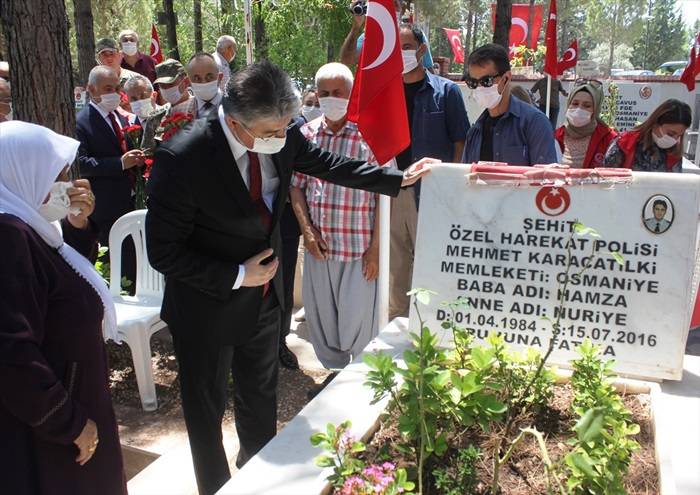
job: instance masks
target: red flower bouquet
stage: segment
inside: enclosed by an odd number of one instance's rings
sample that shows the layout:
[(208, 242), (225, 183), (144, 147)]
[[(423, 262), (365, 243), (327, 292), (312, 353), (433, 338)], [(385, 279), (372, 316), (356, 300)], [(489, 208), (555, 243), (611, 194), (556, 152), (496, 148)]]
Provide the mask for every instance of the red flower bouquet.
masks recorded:
[(178, 132), (182, 128), (193, 120), (193, 116), (188, 113), (175, 113), (161, 122), (162, 136), (162, 141), (164, 142), (168, 140)]

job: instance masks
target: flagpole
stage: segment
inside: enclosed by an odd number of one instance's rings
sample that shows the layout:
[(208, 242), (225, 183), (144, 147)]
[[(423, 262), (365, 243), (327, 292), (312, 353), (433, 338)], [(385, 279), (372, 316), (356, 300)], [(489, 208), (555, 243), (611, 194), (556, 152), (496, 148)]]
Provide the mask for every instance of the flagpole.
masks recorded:
[(551, 89), (552, 79), (550, 74), (547, 74), (548, 79), (547, 84), (546, 108), (546, 115), (549, 119), (550, 114), (551, 94)]
[(378, 328), (381, 330), (387, 327), (389, 315), (389, 294), (390, 252), (390, 205), (391, 197), (384, 195), (379, 195), (379, 219), (380, 223), (379, 266), (379, 272), (377, 286), (378, 294)]

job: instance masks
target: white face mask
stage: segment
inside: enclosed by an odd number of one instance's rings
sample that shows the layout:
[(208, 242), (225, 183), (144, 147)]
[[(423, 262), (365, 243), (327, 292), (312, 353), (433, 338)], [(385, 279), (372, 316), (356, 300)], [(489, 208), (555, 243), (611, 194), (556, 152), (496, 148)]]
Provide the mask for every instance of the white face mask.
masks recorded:
[(652, 132), (652, 136), (655, 143), (659, 148), (663, 149), (667, 149), (671, 148), (677, 144), (678, 140), (666, 134), (664, 134), (660, 137), (655, 134), (655, 132)]
[(500, 102), (503, 96), (498, 91), (498, 84), (494, 84), (490, 87), (478, 86), (474, 91), (474, 97), (478, 105), (487, 109), (495, 108)]
[(153, 106), (152, 102), (150, 98), (143, 99), (134, 101), (133, 100), (130, 104), (133, 113), (140, 117), (144, 118), (148, 116), (153, 110)]
[(303, 105), (301, 113), (308, 123), (309, 122), (321, 116), (323, 112), (322, 112), (320, 108), (312, 105)]
[(196, 97), (206, 102), (212, 100), (217, 94), (219, 87), (219, 83), (218, 79), (207, 83), (196, 83), (192, 82), (191, 87)]
[(122, 45), (122, 50), (124, 54), (128, 56), (132, 56), (136, 54), (138, 51), (136, 42), (123, 42)]
[(96, 104), (106, 113), (111, 113), (119, 107), (120, 101), (120, 95), (116, 93), (110, 93), (106, 94), (102, 94), (100, 102)]
[(406, 74), (410, 72), (418, 66), (418, 61), (416, 57), (417, 50), (402, 50), (402, 55), (404, 67), (403, 74)]
[(347, 113), (347, 109), (349, 101), (348, 99), (333, 97), (322, 97), (324, 98), (319, 98), (320, 110), (330, 121), (340, 121)]
[(179, 90), (179, 85), (169, 88), (161, 88), (161, 94), (166, 101), (172, 105), (175, 105), (182, 97), (182, 92)]
[(279, 152), (284, 148), (286, 141), (286, 136), (283, 138), (274, 137), (263, 139), (255, 137), (253, 148), (249, 150), (256, 153), (265, 154), (275, 154)]
[(591, 122), (592, 112), (590, 112), (581, 108), (572, 108), (567, 110), (566, 117), (569, 123), (574, 127), (583, 127)]
[(38, 212), (43, 218), (49, 222), (58, 221), (66, 217), (69, 213), (75, 215), (79, 214), (80, 210), (76, 208), (70, 209), (70, 198), (67, 191), (73, 184), (69, 182), (57, 182), (52, 185), (49, 193), (49, 197), (48, 201), (39, 207)]

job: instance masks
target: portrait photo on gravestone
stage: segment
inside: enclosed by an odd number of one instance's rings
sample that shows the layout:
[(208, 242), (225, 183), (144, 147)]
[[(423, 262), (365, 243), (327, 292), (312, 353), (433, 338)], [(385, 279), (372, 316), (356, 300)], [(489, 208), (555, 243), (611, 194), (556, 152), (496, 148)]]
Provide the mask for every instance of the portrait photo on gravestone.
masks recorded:
[[(575, 357), (575, 350), (586, 337), (602, 348), (604, 357), (616, 360), (616, 370), (622, 375), (654, 379), (679, 379), (694, 299), (693, 281), (700, 198), (700, 177), (689, 174), (666, 174), (617, 171), (606, 177), (599, 171), (574, 171), (554, 167), (539, 171), (540, 179), (518, 174), (517, 168), (479, 165), (466, 166), (440, 165), (423, 182), (419, 214), (413, 287), (427, 288), (439, 293), (421, 313), (430, 329), (453, 317), (482, 342), (492, 333), (500, 334), (516, 350), (531, 346), (545, 349), (553, 336), (553, 321), (560, 322), (551, 363), (564, 366)], [(462, 296), (469, 304), (464, 311), (451, 314), (441, 302), (454, 300)], [(439, 343), (449, 346), (451, 335), (443, 331)], [(415, 309), (411, 314), (411, 322), (416, 321)]]

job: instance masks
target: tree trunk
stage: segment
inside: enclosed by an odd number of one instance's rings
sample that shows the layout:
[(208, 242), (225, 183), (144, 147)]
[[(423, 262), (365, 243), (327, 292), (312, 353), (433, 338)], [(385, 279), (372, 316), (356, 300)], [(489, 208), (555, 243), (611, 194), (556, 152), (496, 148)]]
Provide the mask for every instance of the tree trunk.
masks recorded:
[(85, 86), (87, 83), (90, 70), (96, 65), (95, 54), (95, 44), (91, 0), (73, 0), (75, 29), (77, 45), (78, 65), (78, 85)]
[(68, 23), (64, 0), (3, 0), (0, 4), (0, 17), (7, 42), (14, 115), (16, 119), (43, 125), (59, 133), (70, 136), (75, 136), (75, 114), (71, 60), (68, 36)]
[(534, 17), (534, 4), (535, 0), (529, 0), (528, 21), (528, 33), (527, 38), (525, 41), (527, 47), (531, 49), (534, 48), (531, 42), (532, 36), (532, 32)]
[(493, 43), (501, 45), (507, 50), (509, 49), (509, 35), (511, 27), (511, 22), (512, 16), (511, 12), (512, 6), (512, 0), (497, 0), (496, 5), (496, 18), (493, 39)]
[(266, 29), (263, 14), (263, 2), (256, 2), (253, 6), (253, 17), (254, 43), (256, 54), (256, 60), (263, 60), (268, 58), (268, 47), (266, 33)]
[(203, 50), (202, 20), (202, 13), (201, 0), (193, 0), (193, 6), (194, 36), (195, 52), (202, 52)]
[(561, 22), (558, 22), (558, 27), (560, 31), (559, 35), (559, 39), (563, 41), (564, 46), (568, 46), (571, 42), (568, 27), (570, 16), (568, 8), (568, 0), (562, 0), (560, 6), (558, 13), (558, 21), (561, 20)]
[(611, 75), (612, 70), (614, 61), (614, 53), (616, 38), (616, 32), (617, 28), (619, 11), (620, 7), (617, 2), (614, 7), (613, 14), (613, 22), (612, 24), (613, 28), (611, 31), (611, 36), (609, 42), (609, 48), (608, 71), (608, 75)]
[(472, 41), (471, 51), (474, 51), (476, 49), (476, 45), (479, 31), (480, 24), (479, 19), (479, 15), (475, 13), (474, 16), (474, 23)]
[(230, 35), (232, 31), (233, 5), (230, 0), (220, 0), (221, 15), (223, 20), (221, 28), (223, 32), (220, 34), (225, 34)]
[(163, 0), (164, 10), (166, 17), (166, 28), (169, 51), (168, 56), (177, 60), (181, 59), (180, 58), (178, 43), (177, 39), (176, 22), (173, 0)]

